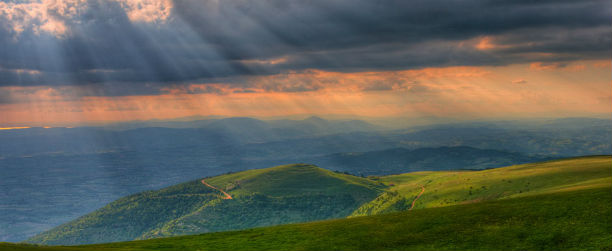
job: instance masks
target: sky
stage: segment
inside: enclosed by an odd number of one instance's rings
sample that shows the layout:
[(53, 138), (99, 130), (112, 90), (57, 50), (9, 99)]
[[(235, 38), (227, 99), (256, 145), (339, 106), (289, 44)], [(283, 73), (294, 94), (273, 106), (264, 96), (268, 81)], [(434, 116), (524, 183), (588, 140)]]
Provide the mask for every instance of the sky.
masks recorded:
[(513, 0), (479, 1), (469, 0), (186, 0), (7, 0), (0, 3), (0, 128), (52, 125), (68, 125), (215, 115), (224, 116), (275, 117), (306, 115), (349, 116), (372, 118), (392, 117), (405, 118), (434, 117), (488, 119), (610, 116), (612, 112), (612, 2), (608, 0), (545, 0), (541, 1)]

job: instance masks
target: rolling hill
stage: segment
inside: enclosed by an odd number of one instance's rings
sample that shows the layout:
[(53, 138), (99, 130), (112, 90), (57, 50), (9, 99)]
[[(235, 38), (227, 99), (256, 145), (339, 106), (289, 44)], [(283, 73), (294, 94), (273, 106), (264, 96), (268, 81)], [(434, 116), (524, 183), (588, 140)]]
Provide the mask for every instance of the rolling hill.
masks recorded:
[[(297, 164), (245, 171), (205, 179), (206, 186), (201, 179), (155, 191), (145, 192), (122, 198), (94, 212), (31, 238), (29, 242), (55, 245), (60, 244), (67, 245), (121, 241), (229, 230), (244, 229), (254, 227), (346, 217), (361, 205), (378, 196), (385, 186), (380, 183), (362, 178), (333, 172), (310, 165)], [(225, 199), (221, 191), (227, 191), (233, 199)]]
[(558, 189), (547, 194), (535, 194), (505, 199), (435, 208), (430, 208), (379, 215), (259, 228), (239, 231), (222, 232), (138, 241), (80, 246), (34, 246), (27, 244), (0, 243), (0, 250), (15, 251), (104, 250), (109, 251), (184, 250), (335, 250), (417, 250), (421, 251), (436, 250), (612, 250), (612, 184), (608, 183), (603, 187), (579, 186), (568, 189)]
[[(503, 231), (518, 231), (517, 235), (523, 236), (534, 231), (544, 231), (545, 225), (553, 223), (558, 218), (560, 226), (576, 219), (571, 215), (554, 216), (557, 212), (553, 210), (578, 210), (580, 214), (589, 215), (593, 218), (580, 218), (584, 228), (609, 216), (601, 215), (612, 207), (608, 202), (612, 193), (612, 156), (593, 156), (528, 164), (478, 171), (456, 171), (420, 172), (378, 177), (361, 178), (329, 171), (311, 165), (299, 164), (252, 170), (203, 179), (210, 187), (198, 180), (156, 191), (141, 193), (121, 199), (93, 213), (34, 237), (29, 242), (56, 245), (70, 245), (82, 243), (97, 243), (185, 235), (347, 217), (348, 221), (335, 221), (249, 230), (232, 235), (225, 233), (186, 237), (191, 244), (211, 241), (223, 246), (221, 239), (241, 242), (245, 233), (265, 233), (298, 226), (308, 226), (326, 233), (329, 228), (346, 228), (343, 224), (365, 224), (359, 233), (331, 231), (332, 235), (358, 235), (370, 231), (377, 220), (388, 221), (389, 228), (394, 229), (414, 221), (424, 224), (436, 215), (440, 217), (451, 211), (458, 210), (456, 217), (467, 217), (473, 221), (455, 219), (468, 227), (493, 224), (496, 230), (491, 233), (480, 233), (494, 239)], [(167, 240), (169, 246), (188, 245), (171, 238), (144, 242), (130, 242), (126, 244), (110, 244), (103, 247), (124, 247), (146, 243), (135, 250), (146, 249)], [(542, 226), (534, 226), (522, 217), (536, 217)], [(561, 228), (558, 238), (566, 238), (570, 230)], [(523, 207), (523, 211), (514, 216), (509, 208)], [(471, 211), (484, 217), (485, 222), (478, 223)], [(504, 225), (518, 217), (522, 218), (513, 227)], [(596, 229), (601, 236), (602, 227), (612, 224), (610, 220)], [(590, 211), (584, 204), (600, 208), (598, 212)], [(224, 199), (223, 191), (227, 191), (233, 199)], [(377, 233), (383, 239), (395, 237)], [(296, 239), (290, 233), (282, 238)], [(325, 238), (346, 238), (341, 236), (326, 236)], [(611, 241), (600, 236), (598, 241)], [(303, 240), (309, 242), (322, 244), (314, 240)], [(276, 240), (280, 246), (286, 241)], [(495, 215), (484, 215), (491, 210)], [(439, 243), (431, 247), (444, 247)], [(448, 228), (442, 225), (436, 226), (441, 229)], [(552, 244), (543, 240), (544, 246)], [(496, 219), (492, 222), (487, 221), (491, 217)], [(254, 249), (260, 248), (249, 244)]]
[(612, 158), (608, 156), (593, 156), (566, 159), (535, 163), (478, 171), (458, 171), (416, 172), (397, 175), (383, 176), (378, 180), (389, 186), (388, 190), (373, 201), (365, 204), (354, 212), (352, 216), (369, 215), (405, 210), (412, 207), (412, 203), (419, 194), (425, 189), (424, 193), (414, 204), (414, 209), (447, 206), (508, 198), (521, 197), (538, 194), (545, 194), (560, 191), (588, 188), (598, 188), (612, 186)]

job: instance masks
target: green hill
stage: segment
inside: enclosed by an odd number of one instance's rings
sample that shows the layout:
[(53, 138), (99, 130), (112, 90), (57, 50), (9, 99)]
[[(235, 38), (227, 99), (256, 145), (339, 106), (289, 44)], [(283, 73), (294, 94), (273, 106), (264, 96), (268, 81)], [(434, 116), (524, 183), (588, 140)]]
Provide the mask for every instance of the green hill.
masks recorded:
[(355, 216), (372, 215), (410, 209), (418, 194), (424, 190), (423, 195), (414, 202), (414, 209), (437, 207), (524, 196), (583, 188), (589, 188), (606, 187), (612, 185), (612, 158), (608, 156), (592, 156), (535, 163), (478, 171), (452, 171), (418, 172), (387, 176), (378, 179), (390, 188), (374, 200), (362, 206), (351, 215)]
[(590, 188), (582, 187), (572, 191), (564, 191), (477, 203), (408, 211), (379, 215), (259, 228), (245, 230), (127, 242), (69, 247), (39, 247), (11, 244), (0, 244), (0, 249), (8, 251), (104, 250), (108, 251), (183, 250), (232, 250), (236, 251), (245, 250), (400, 250), (408, 251), (413, 250), (425, 251), (434, 250), (612, 250), (612, 190), (610, 185), (603, 188)]
[[(306, 165), (295, 165), (248, 171), (205, 179), (213, 186), (224, 189), (234, 196), (233, 200), (220, 200), (221, 192), (207, 187), (196, 181), (153, 192), (159, 197), (198, 197), (207, 198), (200, 207), (172, 220), (165, 221), (133, 238), (159, 237), (200, 232), (245, 228), (251, 225), (269, 225), (290, 222), (297, 211), (304, 221), (351, 216), (351, 218), (232, 231), (138, 241), (67, 247), (32, 246), (11, 244), (0, 245), (0, 250), (612, 250), (612, 156), (593, 156), (552, 161), (479, 171), (435, 172), (422, 172), (365, 179), (336, 173)], [(42, 235), (59, 234), (63, 236), (78, 236), (92, 227), (80, 228), (79, 221), (101, 227), (116, 224), (106, 233), (134, 225), (124, 224), (109, 214), (86, 220), (87, 216)], [(120, 200), (96, 212), (93, 216), (109, 207), (125, 208), (113, 211), (124, 215), (131, 208), (141, 208), (138, 203), (124, 203)], [(125, 198), (154, 198), (142, 194)], [(328, 211), (327, 217), (314, 217)], [(171, 218), (173, 214), (167, 213), (164, 217)], [(335, 206), (343, 210), (332, 210)]]
[(241, 172), (204, 179), (211, 186), (222, 189), (232, 195), (233, 199), (223, 199), (223, 193), (201, 183), (201, 179), (155, 191), (145, 192), (122, 198), (94, 212), (31, 238), (26, 242), (54, 245), (68, 245), (122, 241), (240, 229), (256, 227), (345, 217), (351, 214), (356, 208), (378, 196), (384, 187), (382, 184), (367, 179), (336, 173), (310, 165), (296, 164)]

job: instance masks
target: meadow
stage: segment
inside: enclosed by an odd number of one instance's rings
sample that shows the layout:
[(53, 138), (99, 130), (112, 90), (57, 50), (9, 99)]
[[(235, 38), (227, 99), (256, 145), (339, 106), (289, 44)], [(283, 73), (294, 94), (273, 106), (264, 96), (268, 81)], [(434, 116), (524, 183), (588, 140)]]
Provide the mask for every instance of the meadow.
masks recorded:
[[(75, 246), (43, 246), (28, 244), (0, 244), (1, 250), (192, 250), (612, 250), (612, 156), (590, 156), (476, 171), (421, 172), (387, 176), (362, 178), (333, 172), (307, 165), (291, 165), (218, 176), (208, 179), (212, 185), (226, 189), (234, 196), (248, 196), (248, 191), (254, 191), (274, 197), (282, 197), (317, 188), (316, 193), (349, 193), (360, 201), (365, 193), (372, 198), (363, 203), (347, 218), (263, 227), (241, 230), (122, 242)], [(200, 190), (208, 194), (215, 191), (190, 183), (162, 190), (167, 196), (180, 192)], [(308, 182), (296, 183), (296, 177), (302, 177)]]

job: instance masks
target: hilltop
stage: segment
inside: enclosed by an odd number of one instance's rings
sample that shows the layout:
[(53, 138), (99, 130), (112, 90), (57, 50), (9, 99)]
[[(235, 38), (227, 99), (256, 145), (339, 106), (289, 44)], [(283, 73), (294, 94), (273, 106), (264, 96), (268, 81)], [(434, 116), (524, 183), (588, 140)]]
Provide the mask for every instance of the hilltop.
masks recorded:
[[(384, 186), (377, 182), (344, 174), (336, 173), (306, 164), (295, 164), (263, 169), (250, 170), (203, 179), (210, 187), (202, 183), (200, 179), (159, 190), (140, 193), (122, 198), (94, 212), (31, 238), (28, 242), (58, 245), (67, 245), (121, 241), (239, 229), (346, 217), (362, 204), (371, 200), (380, 194)], [(224, 199), (221, 190), (231, 194), (232, 199)]]
[[(554, 186), (502, 199), (481, 202), (477, 201), (465, 204), (421, 209), (377, 215), (251, 229), (139, 241), (67, 247), (33, 246), (21, 244), (0, 243), (0, 249), (10, 251), (107, 250), (121, 251), (170, 250), (383, 250), (581, 250), (612, 250), (612, 191), (610, 157), (591, 157), (557, 162), (541, 163), (539, 168), (564, 169), (571, 165), (584, 167), (594, 172), (596, 168), (606, 172), (601, 182), (594, 178), (587, 182), (571, 183), (566, 185)], [(531, 164), (509, 168), (508, 172), (538, 169)], [(592, 168), (592, 164), (599, 161), (607, 161), (607, 167)]]
[(508, 198), (521, 197), (532, 195), (579, 189), (609, 187), (612, 183), (612, 160), (610, 156), (591, 156), (565, 159), (519, 165), (479, 171), (452, 171), (418, 172), (397, 175), (383, 176), (379, 180), (390, 188), (377, 198), (359, 208), (352, 216), (369, 215), (406, 210), (412, 207), (412, 203), (424, 187), (426, 189), (424, 195), (414, 202), (414, 209), (448, 206)]

